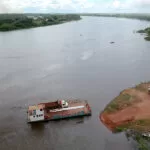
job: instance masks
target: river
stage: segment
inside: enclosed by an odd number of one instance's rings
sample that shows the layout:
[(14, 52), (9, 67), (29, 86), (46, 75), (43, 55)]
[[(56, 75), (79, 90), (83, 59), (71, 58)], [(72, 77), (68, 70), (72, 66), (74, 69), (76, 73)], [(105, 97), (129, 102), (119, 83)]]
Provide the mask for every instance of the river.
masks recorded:
[[(103, 109), (114, 97), (118, 95), (120, 91), (128, 87), (131, 87), (141, 82), (150, 80), (150, 70), (148, 65), (150, 64), (150, 42), (145, 41), (143, 35), (135, 33), (135, 31), (147, 27), (150, 23), (146, 21), (116, 18), (90, 17), (82, 17), (82, 20), (58, 25), (8, 32), (0, 32), (0, 150), (60, 150), (112, 150), (131, 150), (135, 144), (127, 140), (125, 134), (113, 134), (99, 121), (99, 114)], [(42, 102), (52, 101), (59, 99), (76, 99), (87, 100), (92, 108), (92, 117), (80, 118), (36, 124), (32, 126), (26, 123), (26, 109), (28, 105), (35, 104)], [(112, 41), (116, 43), (111, 44)]]

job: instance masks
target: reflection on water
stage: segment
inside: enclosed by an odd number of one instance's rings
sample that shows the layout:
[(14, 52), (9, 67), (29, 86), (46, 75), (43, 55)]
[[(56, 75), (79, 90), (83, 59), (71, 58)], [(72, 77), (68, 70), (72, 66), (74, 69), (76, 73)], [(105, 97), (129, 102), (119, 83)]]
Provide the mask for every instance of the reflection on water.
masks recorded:
[(59, 120), (49, 121), (50, 124), (54, 123), (58, 123), (58, 122), (64, 126), (66, 127), (79, 124), (84, 124), (85, 122), (90, 120), (91, 118), (91, 116), (79, 116), (81, 117), (67, 118)]
[(91, 58), (94, 53), (93, 51), (86, 51), (85, 53), (84, 51), (81, 57), (81, 60), (86, 60), (90, 58), (90, 56)]
[(48, 126), (60, 124), (65, 127), (68, 127), (74, 125), (83, 124), (87, 121), (91, 119), (91, 116), (86, 116), (82, 117), (83, 116), (79, 117), (65, 119), (50, 121), (40, 122), (30, 123), (28, 124), (31, 129), (31, 133), (33, 131), (39, 133), (44, 133), (44, 129), (46, 132), (47, 128), (46, 126)]
[(105, 145), (104, 150), (114, 150), (118, 149), (123, 150), (128, 150), (126, 149), (130, 150), (134, 150), (132, 149), (131, 148), (128, 144), (128, 146), (123, 142), (121, 143), (118, 141), (113, 142), (115, 141), (109, 141), (107, 138), (105, 141)]

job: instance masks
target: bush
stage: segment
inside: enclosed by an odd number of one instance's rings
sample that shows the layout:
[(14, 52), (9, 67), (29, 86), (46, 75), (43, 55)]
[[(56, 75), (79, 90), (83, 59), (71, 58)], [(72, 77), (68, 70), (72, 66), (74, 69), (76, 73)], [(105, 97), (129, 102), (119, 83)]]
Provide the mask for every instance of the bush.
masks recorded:
[(1, 25), (0, 28), (1, 31), (7, 31), (17, 28), (12, 24), (5, 23)]

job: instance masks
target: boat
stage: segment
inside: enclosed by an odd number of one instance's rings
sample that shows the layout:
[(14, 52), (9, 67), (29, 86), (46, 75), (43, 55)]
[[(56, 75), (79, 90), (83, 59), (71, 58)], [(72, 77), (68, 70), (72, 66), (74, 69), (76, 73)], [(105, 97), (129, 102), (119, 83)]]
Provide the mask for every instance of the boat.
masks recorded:
[(35, 105), (30, 106), (28, 107), (27, 116), (27, 122), (29, 123), (36, 122), (47, 121), (54, 120), (58, 120), (68, 118), (84, 116), (90, 116), (92, 114), (91, 109), (87, 101), (75, 100), (59, 100), (52, 102), (42, 103)]

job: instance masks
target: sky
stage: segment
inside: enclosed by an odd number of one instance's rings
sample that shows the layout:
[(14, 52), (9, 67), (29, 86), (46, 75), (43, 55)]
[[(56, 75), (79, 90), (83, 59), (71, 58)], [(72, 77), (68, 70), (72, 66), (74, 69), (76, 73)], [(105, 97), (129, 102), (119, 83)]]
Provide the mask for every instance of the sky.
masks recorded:
[(150, 13), (150, 0), (0, 0), (0, 13), (85, 13), (83, 12), (90, 13)]

